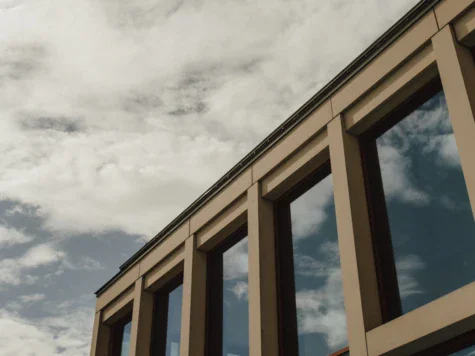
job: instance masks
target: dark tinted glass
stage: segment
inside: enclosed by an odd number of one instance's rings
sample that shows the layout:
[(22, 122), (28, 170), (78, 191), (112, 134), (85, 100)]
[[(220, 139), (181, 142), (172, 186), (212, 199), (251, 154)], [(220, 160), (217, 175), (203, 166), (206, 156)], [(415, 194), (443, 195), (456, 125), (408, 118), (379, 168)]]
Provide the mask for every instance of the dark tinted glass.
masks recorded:
[(248, 323), (248, 247), (248, 239), (246, 237), (223, 253), (223, 327), (222, 331), (223, 343), (223, 356), (249, 356)]
[(377, 139), (377, 147), (392, 244), (403, 313), (406, 313), (446, 294), (475, 280), (475, 260), (472, 255), (475, 248), (475, 226), (452, 129), (443, 92), (439, 92), (416, 110)]
[(471, 346), (463, 350), (450, 354), (450, 356), (474, 356), (475, 354), (475, 346)]
[(345, 347), (348, 343), (347, 338), (346, 317), (343, 299), (342, 280), (337, 233), (332, 180), (330, 175), (292, 202), (290, 206), (291, 216), (293, 251), (297, 317), (299, 356), (328, 355)]
[(129, 356), (130, 342), (131, 322), (129, 322), (124, 326), (123, 330), (121, 348), (121, 356)]
[(179, 356), (180, 352), (180, 340), (181, 322), (182, 300), (182, 285), (181, 285), (169, 293), (168, 304), (167, 332), (166, 337), (166, 356)]

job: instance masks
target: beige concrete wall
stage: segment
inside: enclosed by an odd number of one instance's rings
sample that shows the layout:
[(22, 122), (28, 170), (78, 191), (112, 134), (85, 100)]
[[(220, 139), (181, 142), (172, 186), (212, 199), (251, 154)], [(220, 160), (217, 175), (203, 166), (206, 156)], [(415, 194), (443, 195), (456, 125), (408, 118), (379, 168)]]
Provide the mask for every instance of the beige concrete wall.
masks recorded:
[(206, 254), (247, 221), (249, 230), (250, 355), (276, 355), (278, 346), (275, 276), (275, 250), (273, 246), (273, 203), (325, 162), (331, 160), (349, 342), (352, 355), (410, 355), (475, 328), (475, 311), (472, 306), (475, 295), (475, 286), (471, 284), (386, 324), (382, 323), (362, 169), (358, 141), (358, 137), (437, 76), (441, 78), (472, 206), (475, 212), (475, 115), (475, 67), (471, 52), (465, 47), (475, 45), (475, 13), (474, 0), (443, 0), (320, 105), (308, 116), (198, 210), (185, 222), (153, 247), (105, 290), (97, 299), (91, 355), (109, 355), (110, 325), (126, 312), (133, 312), (130, 355), (147, 355), (149, 351), (154, 292), (183, 271), (183, 290), (181, 355), (203, 356), (205, 351)]

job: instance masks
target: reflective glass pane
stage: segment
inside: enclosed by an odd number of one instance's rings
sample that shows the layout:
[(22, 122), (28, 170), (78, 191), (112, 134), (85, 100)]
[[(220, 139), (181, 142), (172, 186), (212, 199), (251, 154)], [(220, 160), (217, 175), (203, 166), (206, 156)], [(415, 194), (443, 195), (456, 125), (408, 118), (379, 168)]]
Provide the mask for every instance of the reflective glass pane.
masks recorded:
[(226, 251), (223, 255), (223, 334), (223, 356), (249, 356), (248, 327), (248, 246), (247, 237), (246, 237)]
[(475, 346), (471, 346), (463, 350), (450, 354), (450, 356), (475, 356)]
[(179, 356), (180, 348), (181, 315), (182, 307), (182, 285), (181, 285), (169, 293), (168, 304), (167, 332), (166, 341), (166, 356)]
[(299, 356), (328, 355), (345, 347), (348, 343), (347, 339), (346, 318), (343, 299), (342, 280), (336, 224), (332, 179), (331, 174), (290, 204), (291, 213), (292, 233), (298, 332)]
[(475, 248), (475, 226), (452, 129), (443, 92), (439, 92), (416, 110), (377, 139), (378, 154), (386, 203), (403, 313), (406, 313), (446, 294), (475, 280), (475, 260), (472, 255)]
[(124, 326), (123, 331), (121, 347), (121, 356), (128, 356), (129, 354), (130, 342), (131, 322), (129, 322)]

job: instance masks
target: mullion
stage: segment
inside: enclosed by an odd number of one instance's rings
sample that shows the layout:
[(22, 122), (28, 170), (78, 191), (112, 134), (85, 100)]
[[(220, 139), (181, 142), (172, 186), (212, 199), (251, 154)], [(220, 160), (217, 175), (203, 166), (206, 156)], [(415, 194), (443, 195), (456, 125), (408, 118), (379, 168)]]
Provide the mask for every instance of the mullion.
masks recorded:
[(373, 245), (378, 283), (382, 316), (384, 322), (388, 322), (402, 315), (402, 309), (395, 262), (385, 198), (384, 193), (376, 142), (375, 140), (361, 141), (363, 169), (366, 176), (366, 191), (367, 197), (370, 222), (373, 238)]
[(157, 356), (165, 356), (166, 352), (167, 330), (168, 318), (169, 292), (158, 292), (155, 297), (154, 320), (154, 339), (152, 351), (152, 355)]
[(208, 296), (207, 307), (207, 330), (206, 355), (222, 355), (223, 339), (223, 285), (223, 253), (220, 251), (216, 251), (209, 254), (208, 261), (207, 280), (207, 292)]
[(122, 352), (122, 347), (124, 332), (125, 325), (131, 321), (131, 315), (127, 315), (118, 321), (112, 326), (110, 342), (109, 355), (112, 356), (120, 356)]
[(277, 256), (279, 263), (279, 268), (277, 269), (279, 284), (278, 300), (280, 313), (279, 312), (280, 346), (280, 356), (289, 355), (298, 355), (298, 338), (297, 319), (295, 289), (293, 253), (293, 247), (291, 226), (290, 203), (286, 201), (278, 206), (276, 215), (277, 233), (276, 245), (277, 249)]
[(113, 327), (111, 343), (112, 342), (110, 355), (113, 356), (120, 356), (122, 351), (122, 343), (124, 328), (125, 324), (121, 324), (114, 327)]

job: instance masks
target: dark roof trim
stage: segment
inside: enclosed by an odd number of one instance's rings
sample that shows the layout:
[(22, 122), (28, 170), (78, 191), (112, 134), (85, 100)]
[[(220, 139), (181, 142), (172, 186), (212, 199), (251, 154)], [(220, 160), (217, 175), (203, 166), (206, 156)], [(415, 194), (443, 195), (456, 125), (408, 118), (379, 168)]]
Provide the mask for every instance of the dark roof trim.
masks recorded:
[(430, 11), (441, 0), (422, 0), (416, 5), (402, 18), (381, 36), (333, 79), (285, 121), (220, 179), (153, 238), (140, 249), (120, 267), (120, 271), (98, 290), (94, 293), (98, 296), (124, 273), (126, 269), (152, 248), (174, 231), (230, 182), (251, 165), (259, 157), (268, 150), (299, 123), (312, 113), (318, 106), (326, 100), (355, 75), (381, 52), (394, 42), (397, 38), (422, 17)]

